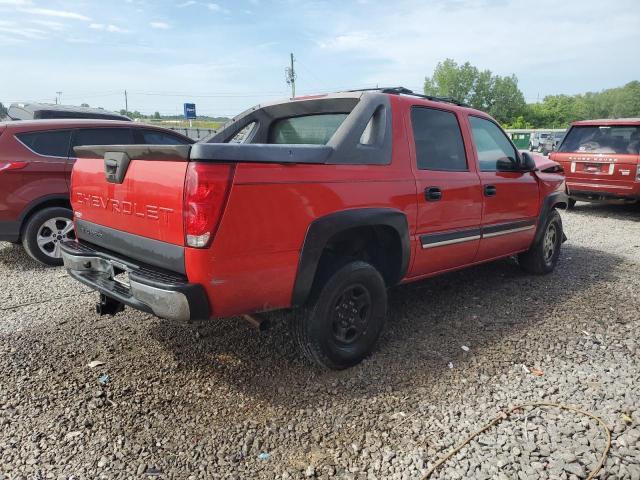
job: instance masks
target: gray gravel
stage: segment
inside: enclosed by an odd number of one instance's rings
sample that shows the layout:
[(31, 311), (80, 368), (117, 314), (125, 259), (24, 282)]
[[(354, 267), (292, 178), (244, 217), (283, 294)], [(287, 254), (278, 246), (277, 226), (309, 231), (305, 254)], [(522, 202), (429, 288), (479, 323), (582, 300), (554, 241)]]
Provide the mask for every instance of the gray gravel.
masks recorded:
[[(18, 247), (0, 243), (0, 479), (83, 478), (270, 478), (416, 479), (446, 451), (496, 415), (501, 408), (525, 402), (544, 401), (577, 405), (602, 417), (613, 432), (612, 450), (600, 478), (640, 479), (640, 275), (640, 208), (579, 204), (575, 211), (562, 213), (568, 238), (556, 273), (543, 277), (525, 276), (511, 259), (394, 289), (390, 294), (391, 310), (387, 327), (376, 354), (359, 366), (344, 372), (321, 372), (302, 360), (286, 330), (287, 314), (273, 314), (274, 329), (262, 335), (235, 318), (198, 325), (173, 324), (129, 309), (113, 318), (99, 318), (92, 312), (96, 296), (65, 276), (63, 269), (45, 269), (34, 265)], [(538, 408), (519, 414), (484, 433), (448, 462), (432, 478), (573, 479), (586, 477), (604, 446), (604, 437), (594, 421), (569, 412)], [(105, 364), (90, 369), (87, 364), (96, 359)]]

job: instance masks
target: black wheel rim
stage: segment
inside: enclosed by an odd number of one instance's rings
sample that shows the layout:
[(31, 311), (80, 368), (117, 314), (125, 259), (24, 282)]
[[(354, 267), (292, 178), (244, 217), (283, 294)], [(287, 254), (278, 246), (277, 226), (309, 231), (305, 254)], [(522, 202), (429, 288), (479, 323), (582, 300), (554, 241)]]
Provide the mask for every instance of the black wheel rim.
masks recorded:
[(366, 332), (371, 314), (372, 308), (372, 301), (370, 293), (363, 285), (357, 284), (345, 288), (342, 293), (338, 296), (334, 306), (331, 326), (333, 339), (338, 345), (349, 346), (357, 342)]

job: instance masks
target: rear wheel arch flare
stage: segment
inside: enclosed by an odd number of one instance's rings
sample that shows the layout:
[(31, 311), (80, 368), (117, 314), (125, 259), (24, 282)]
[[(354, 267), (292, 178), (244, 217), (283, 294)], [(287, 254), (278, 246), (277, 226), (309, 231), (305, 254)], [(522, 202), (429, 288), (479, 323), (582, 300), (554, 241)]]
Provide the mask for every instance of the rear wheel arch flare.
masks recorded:
[(330, 260), (336, 260), (341, 254), (343, 259), (357, 259), (369, 261), (378, 269), (389, 286), (397, 283), (406, 275), (410, 257), (410, 244), (407, 217), (402, 211), (389, 208), (366, 208), (340, 211), (316, 219), (309, 225), (301, 251), (292, 297), (292, 305), (304, 305), (320, 272), (319, 267), (326, 263), (333, 253), (338, 253)]

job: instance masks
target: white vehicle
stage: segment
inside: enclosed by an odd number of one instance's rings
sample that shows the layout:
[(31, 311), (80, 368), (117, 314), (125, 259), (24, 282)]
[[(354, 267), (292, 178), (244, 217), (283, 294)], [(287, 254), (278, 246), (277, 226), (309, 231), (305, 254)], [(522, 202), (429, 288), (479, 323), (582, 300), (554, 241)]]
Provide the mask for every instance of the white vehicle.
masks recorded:
[(530, 137), (529, 146), (529, 151), (540, 151), (542, 145), (547, 139), (552, 134), (549, 132), (532, 132)]

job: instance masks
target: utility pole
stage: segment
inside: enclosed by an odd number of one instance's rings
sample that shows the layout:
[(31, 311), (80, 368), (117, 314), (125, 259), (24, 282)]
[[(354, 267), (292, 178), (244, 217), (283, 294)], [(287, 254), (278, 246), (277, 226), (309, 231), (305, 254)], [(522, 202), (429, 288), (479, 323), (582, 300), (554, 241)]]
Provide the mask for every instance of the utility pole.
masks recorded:
[(128, 99), (127, 92), (128, 91), (124, 90), (125, 104), (125, 115), (128, 111)]
[(295, 98), (295, 85), (296, 75), (294, 67), (294, 55), (292, 52), (290, 55), (290, 67), (285, 68), (286, 80), (287, 84), (291, 86), (291, 92), (292, 90), (291, 98)]
[(58, 104), (58, 98), (60, 101), (61, 104), (62, 102), (62, 91), (57, 91), (56, 94), (56, 104)]

